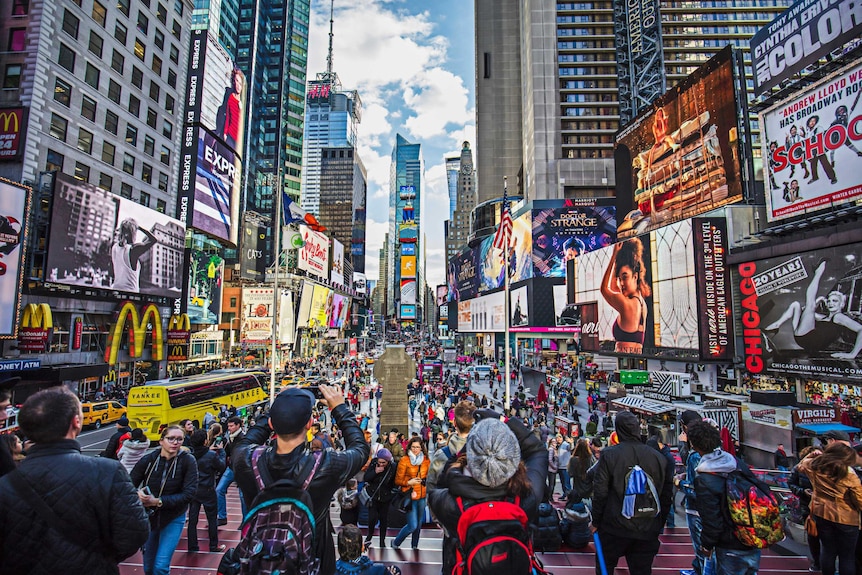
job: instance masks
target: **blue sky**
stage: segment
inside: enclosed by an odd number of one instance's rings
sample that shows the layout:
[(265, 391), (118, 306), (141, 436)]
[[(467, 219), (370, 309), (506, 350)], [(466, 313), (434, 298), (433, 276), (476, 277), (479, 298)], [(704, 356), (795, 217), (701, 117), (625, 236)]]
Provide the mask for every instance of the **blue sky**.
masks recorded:
[[(426, 183), (423, 225), (427, 240), (426, 252), (427, 260), (426, 281), (433, 290), (445, 278), (445, 251), (443, 223), (448, 217), (448, 194), (443, 156), (459, 152), (463, 141), (468, 140), (475, 151), (475, 81), (473, 1), (463, 0), (335, 0), (334, 53), (334, 71), (338, 74), (344, 88), (358, 90), (363, 103), (363, 118), (359, 128), (359, 152), (368, 172), (368, 220), (366, 273), (369, 279), (378, 279), (378, 253), (387, 230), (389, 169), (392, 149), (397, 132), (414, 143), (421, 143), (426, 167)], [(308, 69), (308, 79), (326, 69), (330, 7), (330, 0), (312, 0)]]

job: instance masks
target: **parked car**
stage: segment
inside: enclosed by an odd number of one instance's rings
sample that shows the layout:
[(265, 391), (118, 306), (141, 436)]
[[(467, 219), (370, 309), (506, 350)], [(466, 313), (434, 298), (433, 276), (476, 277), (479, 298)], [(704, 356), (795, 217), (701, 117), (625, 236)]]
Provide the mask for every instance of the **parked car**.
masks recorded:
[(117, 401), (103, 401), (99, 402), (90, 402), (82, 404), (83, 418), (83, 426), (93, 425), (98, 430), (101, 426), (118, 420), (126, 414), (126, 408)]

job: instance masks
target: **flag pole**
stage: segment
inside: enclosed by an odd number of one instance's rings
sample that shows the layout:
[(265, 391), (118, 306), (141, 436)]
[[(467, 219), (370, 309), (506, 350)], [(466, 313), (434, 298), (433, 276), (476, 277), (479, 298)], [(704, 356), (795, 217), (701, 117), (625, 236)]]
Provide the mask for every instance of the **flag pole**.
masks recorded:
[[(505, 351), (505, 379), (506, 383), (505, 398), (505, 411), (508, 412), (511, 404), (511, 390), (510, 347), (509, 342), (510, 332), (509, 328), (510, 320), (510, 291), (509, 252), (509, 234), (506, 234), (505, 250), (503, 254), (504, 278), (504, 287), (505, 299), (504, 303), (505, 317), (504, 329)], [(507, 177), (504, 175), (504, 210), (509, 208), (506, 204), (508, 200), (507, 191)]]
[(281, 249), (281, 229), (283, 224), (282, 217), (282, 212), (283, 208), (282, 203), (283, 186), (282, 177), (282, 168), (280, 166), (277, 173), (277, 191), (274, 195), (276, 204), (274, 245), (275, 257), (273, 292), (272, 315), (271, 352), (270, 381), (270, 406), (274, 402), (276, 385), (276, 356), (278, 341), (278, 306), (279, 302), (278, 283), (278, 278), (280, 271)]

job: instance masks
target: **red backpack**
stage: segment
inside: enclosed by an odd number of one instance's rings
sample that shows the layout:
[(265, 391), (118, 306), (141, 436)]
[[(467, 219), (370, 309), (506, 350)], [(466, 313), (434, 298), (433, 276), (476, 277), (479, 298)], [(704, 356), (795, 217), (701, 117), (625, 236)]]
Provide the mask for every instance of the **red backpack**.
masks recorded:
[(516, 497), (514, 503), (505, 501), (489, 501), (474, 504), (465, 510), (463, 500), (459, 497), (456, 502), (462, 513), (457, 526), (458, 545), (454, 575), (540, 575), (545, 573), (543, 566), (533, 551), (526, 512), (520, 507), (520, 498)]

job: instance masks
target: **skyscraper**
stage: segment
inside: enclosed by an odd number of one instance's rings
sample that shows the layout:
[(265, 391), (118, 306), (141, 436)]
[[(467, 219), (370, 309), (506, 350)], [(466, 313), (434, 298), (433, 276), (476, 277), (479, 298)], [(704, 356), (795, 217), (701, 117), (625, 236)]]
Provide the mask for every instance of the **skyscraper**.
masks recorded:
[(456, 180), (456, 207), (446, 229), (446, 261), (450, 260), (467, 243), (470, 232), (470, 221), (471, 215), (477, 204), (476, 176), (469, 142), (464, 141), (462, 147), (461, 155), (458, 159), (459, 168)]
[(454, 214), (457, 204), (458, 178), (460, 170), (460, 156), (456, 155), (444, 157), (445, 167), (447, 178), (447, 185), (449, 201), (449, 219), (451, 220)]
[(413, 144), (398, 133), (390, 167), (389, 235), (388, 240), (387, 315), (394, 316), (400, 321), (414, 321), (421, 318), (421, 297), (425, 288), (419, 288), (418, 283), (422, 276), (419, 264), (423, 252), (420, 244), (421, 230), (421, 209), (425, 184), (425, 168), (420, 144)]

